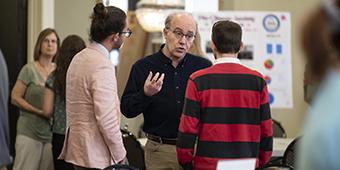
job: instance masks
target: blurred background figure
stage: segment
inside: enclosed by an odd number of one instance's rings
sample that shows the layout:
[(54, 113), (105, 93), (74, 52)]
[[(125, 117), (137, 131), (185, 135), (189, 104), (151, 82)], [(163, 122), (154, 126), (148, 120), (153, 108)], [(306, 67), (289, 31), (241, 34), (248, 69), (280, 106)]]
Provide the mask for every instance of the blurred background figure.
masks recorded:
[(66, 118), (65, 98), (66, 94), (66, 73), (69, 66), (74, 56), (79, 52), (86, 47), (85, 43), (82, 38), (76, 35), (70, 35), (65, 38), (59, 50), (59, 52), (56, 58), (56, 69), (49, 76), (46, 82), (45, 87), (44, 95), (43, 112), (47, 118), (53, 117), (52, 126), (52, 130), (53, 134), (52, 139), (52, 146), (54, 165), (54, 170), (70, 170), (74, 169), (72, 164), (67, 163), (62, 160), (58, 160), (58, 156), (60, 155), (63, 145), (65, 136)]
[(310, 65), (308, 63), (305, 65), (304, 76), (304, 86), (303, 84), (304, 92), (304, 100), (309, 104), (311, 104), (316, 92), (317, 92), (318, 87), (320, 82), (319, 78), (317, 78), (313, 77), (312, 71)]
[(195, 38), (190, 48), (189, 49), (188, 53), (198, 56), (207, 58), (206, 54), (203, 51), (201, 47), (201, 37), (199, 31), (197, 30)]
[(7, 170), (6, 166), (11, 163), (10, 152), (9, 154), (10, 144), (9, 128), (8, 115), (8, 108), (9, 88), (9, 83), (7, 67), (5, 60), (2, 53), (1, 48), (0, 50), (0, 101), (0, 170)]
[(340, 162), (338, 158), (340, 157), (340, 138), (339, 134), (340, 128), (340, 109), (339, 105), (340, 95), (340, 13), (340, 0), (327, 0), (312, 13), (307, 20), (303, 28), (302, 37), (302, 45), (305, 52), (305, 56), (309, 64), (312, 76), (320, 80), (321, 83), (313, 100), (310, 108), (308, 117), (306, 121), (300, 146), (298, 170), (317, 170), (324, 169), (331, 170), (340, 169)]
[(50, 119), (45, 117), (42, 110), (44, 86), (48, 76), (55, 68), (55, 66), (52, 61), (56, 55), (60, 44), (59, 38), (55, 30), (50, 28), (47, 28), (40, 33), (34, 49), (34, 61), (27, 64), (21, 69), (11, 94), (11, 103), (20, 108), (20, 115), (17, 124), (17, 133), (15, 147), (16, 153), (13, 170), (20, 170), (24, 169), (28, 170), (47, 169), (53, 169), (52, 147), (51, 145), (52, 135), (50, 123)]

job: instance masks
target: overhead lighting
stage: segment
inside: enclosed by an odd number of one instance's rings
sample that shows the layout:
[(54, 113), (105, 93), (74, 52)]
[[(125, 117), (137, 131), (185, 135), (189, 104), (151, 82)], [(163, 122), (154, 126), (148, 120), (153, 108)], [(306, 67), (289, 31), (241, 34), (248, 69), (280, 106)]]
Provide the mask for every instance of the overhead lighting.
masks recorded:
[(173, 12), (184, 11), (185, 4), (185, 0), (140, 0), (137, 4), (137, 6), (136, 15), (139, 22), (143, 29), (149, 32), (161, 32), (164, 27), (164, 23), (167, 16)]

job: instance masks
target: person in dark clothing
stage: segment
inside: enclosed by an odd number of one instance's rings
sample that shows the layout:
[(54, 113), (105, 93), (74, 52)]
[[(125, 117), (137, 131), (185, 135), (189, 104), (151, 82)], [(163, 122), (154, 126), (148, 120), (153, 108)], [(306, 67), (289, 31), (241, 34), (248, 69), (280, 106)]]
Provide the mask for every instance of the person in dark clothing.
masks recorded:
[(195, 38), (197, 27), (196, 23), (191, 15), (187, 13), (175, 13), (168, 16), (165, 22), (165, 26), (163, 33), (165, 39), (165, 43), (159, 51), (136, 62), (131, 69), (130, 75), (121, 100), (121, 110), (124, 115), (129, 118), (133, 118), (142, 113), (144, 117), (144, 123), (143, 130), (146, 134), (148, 140), (145, 147), (145, 156), (146, 168), (150, 170), (159, 169), (180, 169), (176, 155), (176, 146), (178, 127), (183, 104), (185, 89), (188, 78), (195, 71), (211, 66), (211, 62), (204, 58), (192, 55), (187, 53)]
[[(237, 56), (242, 46), (242, 31), (239, 24), (225, 20), (216, 22), (212, 29), (212, 42), (211, 46), (216, 60), (213, 66), (196, 72), (191, 75), (187, 85), (183, 113), (180, 121), (177, 148), (177, 154), (180, 164), (184, 167), (189, 167), (193, 166), (193, 169), (208, 170), (215, 170), (218, 161), (224, 159), (256, 158), (256, 167), (267, 164), (271, 156), (273, 140), (272, 135), (272, 124), (267, 86), (262, 74), (241, 64)], [(194, 148), (196, 141), (198, 141), (195, 155)]]

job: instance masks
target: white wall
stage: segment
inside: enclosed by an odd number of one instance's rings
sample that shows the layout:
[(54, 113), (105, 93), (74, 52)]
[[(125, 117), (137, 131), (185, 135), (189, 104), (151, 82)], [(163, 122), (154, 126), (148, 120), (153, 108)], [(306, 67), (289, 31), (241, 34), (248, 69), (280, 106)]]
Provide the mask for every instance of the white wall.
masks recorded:
[(55, 18), (54, 15), (54, 2), (56, 1), (52, 0), (42, 0), (42, 25), (43, 29), (44, 29), (49, 27), (54, 28), (54, 23), (55, 25), (54, 18)]
[(62, 41), (67, 35), (74, 34), (76, 34), (83, 38), (85, 42), (88, 42), (89, 37), (90, 21), (90, 17), (92, 13), (95, 2), (94, 0), (55, 0), (55, 28), (57, 31)]

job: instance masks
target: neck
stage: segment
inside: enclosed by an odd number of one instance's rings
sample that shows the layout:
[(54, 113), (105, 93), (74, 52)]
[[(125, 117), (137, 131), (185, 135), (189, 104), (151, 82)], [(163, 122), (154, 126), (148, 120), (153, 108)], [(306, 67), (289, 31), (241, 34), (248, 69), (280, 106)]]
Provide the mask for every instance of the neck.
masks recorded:
[(104, 41), (105, 42), (99, 43), (102, 45), (106, 48), (109, 52), (112, 51), (113, 48), (111, 44)]
[(163, 54), (172, 61), (172, 63), (173, 67), (174, 67), (176, 68), (178, 64), (183, 58), (184, 57), (180, 57), (172, 56), (168, 49), (167, 49), (165, 45), (162, 50)]
[(232, 58), (237, 58), (237, 53), (217, 53), (216, 57), (217, 55), (217, 59), (220, 58), (227, 58), (225, 57)]
[(53, 57), (48, 57), (40, 56), (40, 58), (38, 60), (39, 64), (45, 68), (49, 68), (51, 66)]

